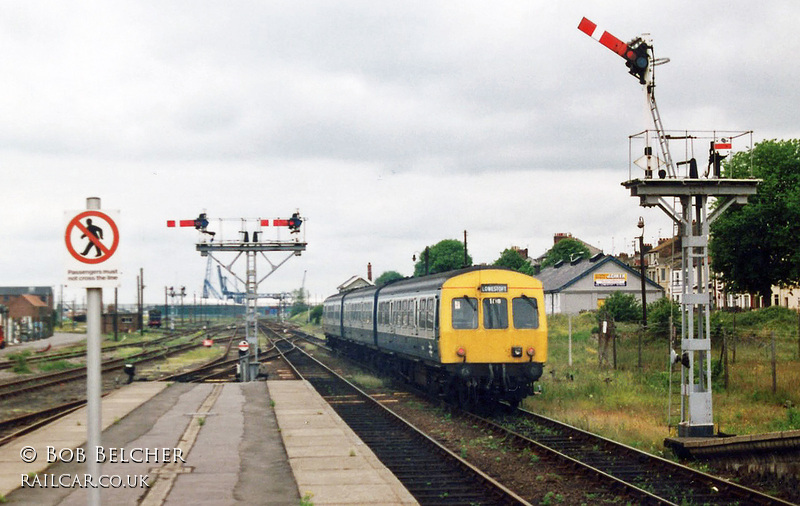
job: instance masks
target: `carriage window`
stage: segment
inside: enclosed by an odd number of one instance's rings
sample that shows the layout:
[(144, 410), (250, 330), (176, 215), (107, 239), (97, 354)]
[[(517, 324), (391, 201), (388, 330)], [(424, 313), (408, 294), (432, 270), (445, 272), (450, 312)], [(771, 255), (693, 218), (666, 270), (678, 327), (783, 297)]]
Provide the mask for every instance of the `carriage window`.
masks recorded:
[(477, 329), (477, 309), (478, 307), (476, 298), (470, 298), (465, 296), (457, 299), (452, 299), (452, 323), (454, 329)]
[(483, 324), (485, 329), (503, 329), (508, 328), (508, 314), (507, 299), (503, 298), (483, 298)]
[(434, 323), (435, 309), (435, 298), (428, 298), (427, 325), (428, 329), (435, 329)]
[(426, 315), (427, 309), (427, 299), (420, 299), (419, 301), (417, 317), (418, 321), (418, 327), (424, 329), (428, 328), (426, 323), (427, 321)]
[(515, 329), (534, 329), (539, 327), (538, 309), (537, 300), (533, 298), (525, 297), (513, 298), (512, 305), (513, 320)]

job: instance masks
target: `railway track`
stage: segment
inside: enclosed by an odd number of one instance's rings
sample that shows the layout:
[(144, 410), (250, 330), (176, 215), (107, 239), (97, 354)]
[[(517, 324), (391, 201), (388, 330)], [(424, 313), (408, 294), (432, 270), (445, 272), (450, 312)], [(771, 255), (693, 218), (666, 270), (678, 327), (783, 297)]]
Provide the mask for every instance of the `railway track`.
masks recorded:
[[(111, 352), (124, 348), (159, 345), (191, 334), (197, 332), (196, 328), (185, 332), (168, 334), (159, 338), (146, 341), (119, 342), (105, 345), (102, 349), (102, 353)], [(46, 352), (38, 351), (34, 350), (33, 354), (29, 354), (24, 357), (27, 364), (39, 363), (63, 360), (68, 360), (76, 358), (82, 358), (86, 356), (86, 349), (79, 349), (81, 350)], [(9, 369), (15, 366), (16, 361), (11, 358), (5, 357), (0, 363), (0, 370)]]
[[(612, 490), (641, 504), (688, 504), (727, 505), (732, 504), (787, 505), (791, 503), (627, 446), (531, 412), (522, 409), (489, 418), (451, 408), (456, 414), (470, 420), (470, 424), (477, 425), (494, 434), (496, 439), (506, 440), (521, 451), (526, 448), (539, 454), (543, 453), (569, 467), (573, 473), (587, 476), (605, 483)], [(303, 333), (292, 329), (291, 334), (302, 338)], [(313, 338), (308, 342), (316, 343), (319, 339)], [(426, 395), (415, 390), (418, 395)]]
[[(86, 377), (86, 368), (77, 364), (74, 368), (26, 377), (0, 383), (0, 400), (6, 399), (48, 387), (82, 379)], [(114, 358), (102, 361), (101, 370), (102, 374), (122, 369), (128, 364), (160, 359), (175, 354), (184, 352), (198, 346), (197, 342), (192, 341), (170, 345), (164, 344), (183, 336), (174, 335), (148, 342), (137, 344), (151, 348), (124, 358)], [(224, 328), (216, 328), (206, 332), (205, 336), (215, 336), (225, 330)], [(85, 351), (81, 353), (85, 355)]]
[(525, 410), (519, 409), (512, 413), (488, 419), (467, 412), (462, 415), (512, 442), (515, 446), (545, 452), (570, 464), (573, 468), (599, 477), (614, 489), (621, 490), (641, 504), (676, 504), (730, 505), (735, 504), (779, 505), (792, 504), (782, 500), (633, 448)]
[[(0, 445), (82, 407), (85, 403), (85, 390), (76, 391), (75, 385), (66, 389), (65, 385), (75, 382), (86, 377), (86, 367), (78, 366), (73, 369), (25, 378), (0, 384), (0, 400), (4, 401), (3, 414), (0, 421)], [(150, 360), (156, 360), (194, 348), (199, 345), (195, 340), (171, 346), (164, 345), (169, 341), (181, 336), (173, 335), (138, 345), (146, 344), (151, 347), (155, 343), (159, 347), (121, 359), (106, 360), (102, 365), (102, 373), (113, 372), (124, 367), (126, 363), (138, 363)], [(225, 332), (226, 327), (217, 327), (199, 337)], [(106, 391), (118, 384), (116, 379), (111, 380), (107, 378), (104, 382)], [(27, 409), (30, 399), (36, 399), (31, 409), (38, 405), (43, 408), (33, 411)], [(22, 400), (18, 399), (23, 393), (32, 395)], [(23, 411), (20, 415), (10, 416), (14, 411)], [(233, 336), (218, 338), (233, 340)], [(59, 387), (55, 391), (47, 387)], [(73, 399), (65, 403), (65, 399)]]
[(378, 402), (293, 344), (287, 339), (281, 338), (274, 343), (280, 352), (302, 377), (311, 383), (340, 416), (422, 505), (443, 504), (529, 504), (511, 491), (393, 413)]

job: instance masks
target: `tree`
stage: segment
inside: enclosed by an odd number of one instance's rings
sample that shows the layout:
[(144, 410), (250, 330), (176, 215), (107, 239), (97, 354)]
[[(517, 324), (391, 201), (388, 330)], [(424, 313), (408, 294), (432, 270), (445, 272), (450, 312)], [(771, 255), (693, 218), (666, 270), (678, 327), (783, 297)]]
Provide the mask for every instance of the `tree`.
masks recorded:
[(736, 153), (725, 167), (725, 176), (733, 178), (748, 178), (752, 160), (752, 176), (762, 179), (756, 195), (750, 197), (747, 204), (739, 208), (729, 209), (719, 216), (710, 228), (711, 236), (709, 247), (713, 270), (720, 274), (730, 290), (761, 294), (766, 305), (771, 304), (771, 286), (776, 285), (790, 286), (800, 284), (800, 250), (797, 246), (797, 239), (800, 235), (800, 139), (779, 141), (773, 140), (758, 143), (752, 151)]
[(323, 305), (316, 305), (311, 309), (309, 317), (310, 321), (315, 324), (319, 324), (323, 315)]
[[(446, 239), (432, 246), (428, 247), (428, 274), (444, 272), (472, 265), (472, 258), (467, 254), (466, 265), (464, 265), (464, 244), (458, 240)], [(423, 252), (415, 265), (414, 276), (420, 276), (425, 275), (425, 253)]]
[(641, 305), (634, 295), (621, 292), (613, 292), (607, 297), (603, 306), (606, 312), (610, 314), (615, 322), (640, 322), (642, 317), (642, 312)]
[(379, 276), (375, 281), (375, 285), (380, 286), (385, 285), (393, 281), (405, 278), (401, 274), (395, 271), (386, 271)]
[(292, 291), (293, 304), (290, 312), (290, 316), (294, 316), (301, 313), (306, 311), (309, 307), (306, 301), (306, 296), (305, 291), (302, 287)]
[(588, 247), (581, 242), (577, 240), (569, 238), (565, 238), (556, 243), (547, 253), (545, 258), (542, 263), (542, 267), (546, 267), (554, 264), (559, 261), (569, 262), (574, 258), (578, 257), (583, 258), (590, 258), (590, 252)]
[(508, 248), (504, 250), (499, 258), (494, 262), (494, 266), (509, 268), (522, 273), (533, 276), (534, 272), (532, 265), (523, 256), (518, 250)]

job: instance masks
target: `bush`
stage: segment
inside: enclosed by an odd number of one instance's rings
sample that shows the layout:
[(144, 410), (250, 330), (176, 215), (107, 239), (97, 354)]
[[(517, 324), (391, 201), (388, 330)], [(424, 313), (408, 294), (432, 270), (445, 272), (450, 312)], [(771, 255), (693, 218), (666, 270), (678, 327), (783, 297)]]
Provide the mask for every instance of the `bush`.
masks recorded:
[(642, 311), (641, 305), (634, 295), (621, 292), (615, 292), (606, 298), (603, 308), (604, 312), (611, 315), (615, 322), (637, 322), (641, 321)]
[(793, 327), (797, 322), (797, 313), (787, 308), (779, 306), (771, 306), (760, 309), (737, 314), (737, 324), (744, 326), (762, 327), (766, 326), (773, 327), (786, 326)]
[(648, 305), (648, 329), (651, 336), (664, 338), (669, 336), (669, 319), (671, 313), (676, 335), (680, 335), (681, 331), (681, 318), (680, 305), (672, 301), (668, 297), (664, 297)]

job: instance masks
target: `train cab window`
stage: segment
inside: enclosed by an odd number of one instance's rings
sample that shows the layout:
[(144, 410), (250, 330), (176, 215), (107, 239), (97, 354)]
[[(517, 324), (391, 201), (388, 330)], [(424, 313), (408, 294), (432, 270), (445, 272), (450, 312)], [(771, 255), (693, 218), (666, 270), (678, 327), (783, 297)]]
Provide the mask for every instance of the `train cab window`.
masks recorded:
[(452, 323), (454, 329), (476, 329), (478, 321), (478, 303), (477, 298), (463, 297), (452, 300)]
[(512, 304), (512, 308), (514, 328), (519, 329), (535, 329), (539, 327), (539, 321), (537, 299), (526, 297), (518, 297), (513, 299)]
[(508, 308), (507, 299), (498, 297), (483, 298), (483, 324), (485, 329), (504, 329), (508, 328)]

